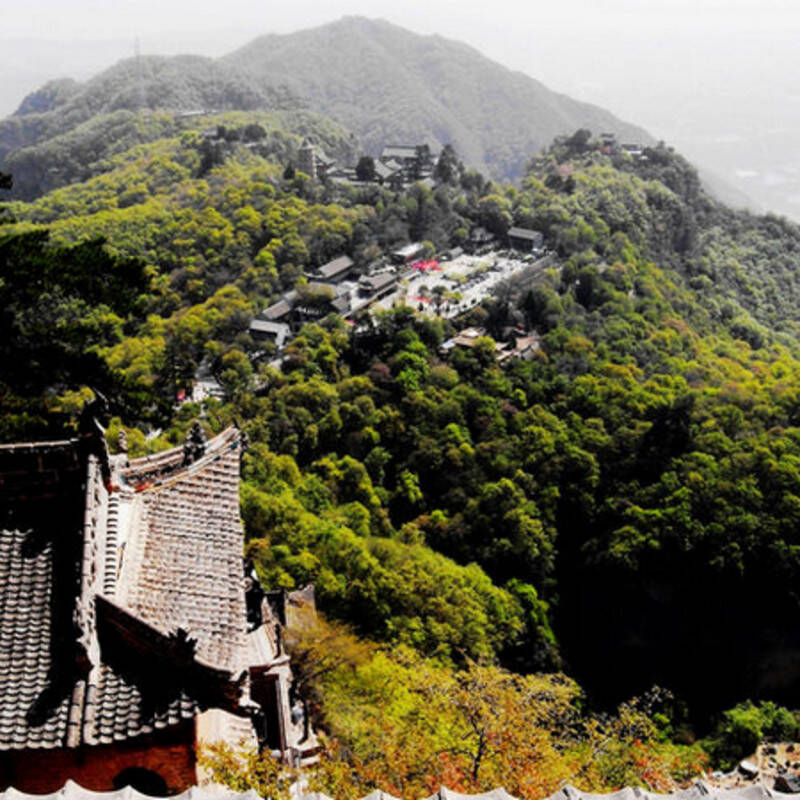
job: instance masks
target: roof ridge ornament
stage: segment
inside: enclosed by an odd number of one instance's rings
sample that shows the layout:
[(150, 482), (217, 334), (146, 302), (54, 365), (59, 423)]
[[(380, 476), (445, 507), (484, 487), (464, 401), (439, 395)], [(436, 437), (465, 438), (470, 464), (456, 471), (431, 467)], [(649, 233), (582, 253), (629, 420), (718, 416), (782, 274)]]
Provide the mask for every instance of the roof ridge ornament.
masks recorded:
[(198, 420), (195, 420), (186, 436), (183, 448), (184, 459), (183, 461), (184, 465), (189, 465), (197, 461), (205, 455), (207, 447), (207, 438)]
[(78, 428), (79, 439), (81, 450), (84, 456), (93, 455), (98, 459), (102, 474), (103, 483), (107, 489), (111, 489), (111, 469), (107, 445), (105, 437), (106, 427), (110, 419), (109, 412), (109, 404), (105, 395), (96, 388), (90, 387), (94, 395), (94, 399), (85, 404), (79, 417)]

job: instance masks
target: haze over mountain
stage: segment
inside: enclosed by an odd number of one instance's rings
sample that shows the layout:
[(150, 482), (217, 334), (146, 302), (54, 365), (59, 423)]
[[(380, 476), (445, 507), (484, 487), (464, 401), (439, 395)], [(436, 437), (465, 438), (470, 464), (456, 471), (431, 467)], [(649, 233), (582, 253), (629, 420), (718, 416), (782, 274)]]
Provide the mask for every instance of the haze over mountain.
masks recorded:
[(288, 35), (269, 35), (261, 37), (222, 60), (265, 82), (284, 84), (293, 92), (305, 98), (310, 106), (354, 130), (372, 152), (388, 141), (411, 141), (422, 138), (440, 146), (449, 140), (468, 163), (486, 166), (497, 176), (512, 177), (519, 175), (529, 155), (551, 141), (557, 134), (570, 133), (580, 127), (612, 131), (624, 138), (652, 141), (642, 129), (618, 119), (601, 108), (554, 93), (534, 79), (493, 62), (469, 46), (438, 36), (421, 36), (381, 20), (347, 17), (335, 23)]
[(0, 118), (13, 113), (24, 97), (54, 78), (68, 77), (78, 81), (85, 81), (122, 59), (134, 56), (138, 47), (139, 51), (146, 54), (175, 55), (191, 53), (217, 58), (251, 38), (240, 30), (217, 27), (205, 33), (185, 30), (152, 34), (134, 39), (130, 37), (99, 38), (65, 38), (62, 30), (58, 28), (59, 38), (37, 38), (32, 36), (0, 38), (0, 74), (4, 75), (0, 88)]
[(451, 142), (466, 162), (501, 178), (519, 177), (531, 155), (558, 135), (571, 133), (580, 127), (613, 132), (625, 140), (653, 141), (642, 129), (618, 119), (601, 108), (553, 92), (526, 75), (506, 69), (467, 46), (438, 36), (421, 36), (386, 22), (351, 17), (317, 28), (286, 35), (267, 35), (220, 59), (191, 56), (135, 58), (124, 60), (85, 83), (54, 81), (25, 99), (14, 115), (0, 123), (0, 164), (13, 171), (19, 150), (70, 132), (96, 115), (145, 107), (177, 110), (305, 108), (323, 113), (354, 131), (367, 151), (376, 152), (386, 143), (426, 141), (435, 147)]
[[(645, 9), (630, 0), (563, 0), (557, 4), (521, 4), (516, 0), (498, 0), (490, 5), (464, 0), (456, 11), (448, 0), (431, 0), (424, 4), (398, 4), (383, 0), (339, 0), (333, 5), (306, 0), (260, 9), (243, 0), (228, 0), (223, 7), (203, 0), (124, 0), (100, 6), (79, 0), (34, 0), (3, 8), (0, 29), (0, 117), (13, 112), (25, 95), (55, 76), (84, 80), (121, 58), (133, 56), (138, 41), (141, 53), (168, 55), (190, 53), (217, 58), (266, 31), (285, 33), (330, 22), (345, 13), (382, 17), (420, 34), (439, 33), (471, 45), (489, 58), (534, 77), (555, 91), (604, 107), (622, 119), (634, 121), (691, 159), (720, 197), (731, 203), (772, 211), (800, 219), (800, 148), (793, 133), (798, 128), (796, 93), (797, 38), (800, 33), (800, 8), (789, 0), (650, 0)], [(728, 192), (706, 174), (709, 170), (745, 195)]]
[[(563, 36), (563, 24), (544, 26), (537, 31), (536, 46), (525, 49), (515, 43), (506, 48), (502, 63), (523, 69), (552, 87), (575, 98), (595, 102), (625, 118), (636, 120), (657, 138), (664, 139), (700, 167), (709, 170), (751, 198), (750, 206), (800, 219), (800, 151), (796, 134), (800, 121), (796, 75), (799, 21), (773, 7), (751, 15), (717, 14), (712, 25), (709, 20), (675, 14), (671, 20), (658, 14), (630, 15), (623, 20), (611, 16), (590, 28), (584, 20), (581, 30), (571, 30), (567, 41)], [(613, 40), (615, 57), (609, 58), (607, 43)], [(497, 51), (487, 46), (488, 56)]]

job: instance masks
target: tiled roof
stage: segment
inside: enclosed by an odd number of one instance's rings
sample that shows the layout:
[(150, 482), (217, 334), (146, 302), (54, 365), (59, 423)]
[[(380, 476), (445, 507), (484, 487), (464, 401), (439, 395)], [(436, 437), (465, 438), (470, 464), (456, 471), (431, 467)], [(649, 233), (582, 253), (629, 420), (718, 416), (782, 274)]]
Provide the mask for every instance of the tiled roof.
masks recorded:
[(285, 299), (281, 299), (263, 311), (261, 315), (264, 318), (268, 320), (278, 320), (289, 314), (292, 310), (292, 305)]
[(416, 146), (410, 145), (388, 145), (383, 148), (380, 156), (381, 160), (387, 160), (395, 158), (408, 159), (416, 158), (417, 154)]
[(382, 180), (387, 178), (391, 175), (398, 171), (401, 167), (393, 163), (392, 166), (379, 161), (374, 164), (375, 172)]
[(192, 719), (204, 705), (228, 706), (238, 702), (242, 671), (249, 665), (242, 557), (243, 539), (238, 503), (240, 436), (233, 428), (207, 443), (203, 454), (189, 458), (183, 446), (115, 468), (111, 480), (118, 488), (109, 494), (97, 459), (80, 440), (36, 445), (0, 446), (0, 721), (0, 750), (73, 746), (121, 740)]
[(393, 256), (404, 257), (411, 257), (423, 251), (425, 246), (420, 242), (415, 242), (404, 246), (396, 250), (392, 254)]
[(363, 288), (374, 293), (379, 291), (396, 282), (396, 277), (393, 273), (385, 272), (370, 276), (366, 276), (361, 279), (360, 284)]
[(0, 446), (0, 659), (0, 746), (6, 749), (62, 746), (68, 740), (73, 693), (80, 690), (79, 653), (72, 613), (80, 587), (79, 573), (83, 519), (82, 485), (84, 469), (77, 440), (50, 443)]
[(331, 305), (336, 312), (342, 315), (345, 315), (350, 312), (351, 305), (350, 300), (346, 297), (342, 296), (337, 298), (331, 302)]
[(532, 240), (537, 240), (543, 237), (542, 233), (538, 231), (522, 227), (515, 227), (517, 226), (509, 228), (507, 236), (522, 239)]
[[(237, 432), (232, 430), (220, 437), (217, 448), (184, 471), (142, 491), (134, 498), (132, 512), (139, 517), (138, 530), (132, 531), (128, 541), (115, 595), (119, 603), (144, 621), (165, 633), (181, 628), (197, 641), (196, 655), (200, 660), (231, 671), (243, 668), (241, 654), (244, 648), (246, 615), (242, 566), (243, 534), (239, 514), (239, 441)], [(133, 463), (128, 470), (134, 473), (138, 465)]]
[(326, 279), (331, 279), (348, 270), (352, 267), (354, 263), (352, 259), (348, 255), (343, 255), (321, 266), (318, 271), (320, 276)]
[(45, 690), (53, 663), (50, 655), (53, 572), (53, 541), (48, 541), (34, 554), (25, 554), (29, 531), (3, 531), (0, 537), (0, 574), (2, 627), (0, 631), (0, 694), (4, 699), (0, 714), (0, 737), (7, 748), (21, 748), (29, 746), (56, 747), (62, 744), (66, 735), (70, 698), (68, 693), (55, 705), (46, 724), (31, 726), (27, 721), (36, 701)]
[(170, 696), (153, 702), (132, 679), (127, 680), (110, 665), (101, 664), (93, 674), (87, 695), (85, 713), (87, 720), (84, 733), (85, 740), (90, 744), (105, 744), (130, 738), (175, 725), (184, 720), (193, 719), (199, 710), (198, 703), (184, 691), (177, 691)]
[(281, 323), (267, 320), (257, 319), (253, 319), (249, 327), (251, 331), (280, 335), (290, 331), (289, 326), (284, 323)]

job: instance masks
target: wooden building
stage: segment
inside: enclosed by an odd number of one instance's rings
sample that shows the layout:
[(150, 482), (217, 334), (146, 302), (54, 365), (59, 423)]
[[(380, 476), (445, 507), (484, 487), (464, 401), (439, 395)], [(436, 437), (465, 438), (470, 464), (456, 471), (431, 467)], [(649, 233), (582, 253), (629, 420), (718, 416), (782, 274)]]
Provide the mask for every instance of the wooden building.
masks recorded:
[(511, 227), (507, 234), (509, 246), (514, 249), (521, 251), (529, 252), (542, 249), (544, 245), (544, 236), (542, 232), (522, 227)]
[(392, 263), (399, 266), (409, 264), (424, 257), (426, 250), (425, 245), (421, 242), (414, 242), (393, 251), (390, 255)]
[(471, 230), (467, 246), (471, 253), (479, 253), (490, 250), (495, 245), (496, 241), (494, 234), (488, 231), (483, 226), (479, 226)]
[(318, 272), (319, 279), (324, 282), (337, 283), (347, 278), (353, 271), (355, 265), (352, 259), (345, 254), (334, 259), (319, 267)]
[(402, 169), (406, 182), (412, 182), (431, 175), (435, 165), (436, 160), (430, 148), (427, 144), (419, 145), (388, 145), (384, 147), (377, 161), (392, 168)]
[(36, 793), (54, 792), (71, 779), (92, 790), (106, 791), (125, 786), (163, 786), (171, 795), (198, 783), (196, 748), (201, 741), (251, 742), (292, 761), (314, 756), (314, 741), (290, 720), (290, 662), (281, 647), (278, 624), (256, 581), (244, 575), (243, 534), (239, 513), (239, 466), (243, 445), (240, 433), (231, 427), (207, 443), (197, 424), (183, 446), (146, 458), (109, 457), (95, 402), (83, 415), (79, 436), (70, 440), (0, 446), (0, 786)]
[(363, 276), (359, 282), (359, 293), (364, 297), (368, 297), (374, 299), (379, 299), (394, 291), (397, 285), (397, 280), (396, 275), (390, 272), (383, 272), (368, 276)]
[(300, 171), (305, 173), (314, 180), (318, 179), (323, 180), (333, 171), (336, 161), (319, 148), (315, 146), (305, 137), (298, 151), (298, 161), (297, 166)]
[(280, 351), (291, 337), (291, 329), (288, 324), (264, 319), (255, 318), (251, 322), (249, 328), (249, 332), (254, 341), (261, 342), (269, 342), (274, 345)]

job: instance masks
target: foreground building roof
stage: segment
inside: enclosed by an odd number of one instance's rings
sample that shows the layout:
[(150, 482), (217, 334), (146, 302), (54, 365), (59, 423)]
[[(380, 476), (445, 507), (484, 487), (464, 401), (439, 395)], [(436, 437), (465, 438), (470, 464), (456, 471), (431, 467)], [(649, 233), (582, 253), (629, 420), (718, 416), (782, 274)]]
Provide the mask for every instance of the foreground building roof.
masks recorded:
[[(67, 740), (69, 728), (80, 721), (72, 718), (74, 682), (59, 678), (81, 671), (72, 614), (79, 587), (83, 514), (82, 485), (85, 476), (77, 442), (50, 442), (0, 447), (0, 613), (3, 622), (0, 628), (0, 740), (3, 748), (56, 746)], [(60, 648), (51, 647), (52, 642), (59, 642)]]
[(243, 564), (243, 534), (239, 513), (239, 467), (243, 439), (233, 427), (206, 443), (198, 425), (185, 445), (153, 456), (128, 461), (125, 454), (108, 458), (101, 427), (87, 417), (77, 438), (64, 441), (0, 446), (0, 736), (0, 750), (71, 748), (122, 741), (190, 720), (207, 708), (225, 711), (238, 735), (260, 708), (250, 698), (251, 674), (268, 672), (275, 663), (288, 670), (288, 660), (260, 618), (249, 621)]

